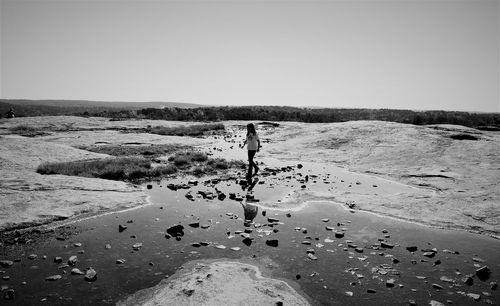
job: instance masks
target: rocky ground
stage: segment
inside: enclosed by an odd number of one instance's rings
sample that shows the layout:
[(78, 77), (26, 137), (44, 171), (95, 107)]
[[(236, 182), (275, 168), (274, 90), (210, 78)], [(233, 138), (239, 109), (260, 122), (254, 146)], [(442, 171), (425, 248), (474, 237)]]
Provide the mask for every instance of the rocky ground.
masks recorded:
[[(270, 208), (290, 221), (291, 214), (305, 209), (304, 203), (313, 201), (334, 202), (352, 211), (360, 210), (434, 226), (466, 230), (496, 237), (500, 236), (500, 153), (500, 132), (483, 131), (457, 126), (416, 126), (386, 122), (359, 121), (346, 123), (314, 124), (282, 122), (278, 125), (260, 124), (258, 130), (263, 146), (257, 157), (261, 165), (260, 193), (265, 189), (265, 201), (220, 191), (239, 182), (239, 176), (226, 181), (206, 182), (195, 191), (165, 185), (186, 201), (223, 201), (225, 197), (236, 202), (252, 203), (262, 209)], [(110, 157), (77, 148), (95, 145), (146, 145), (169, 144), (195, 146), (215, 157), (245, 159), (245, 151), (238, 148), (247, 122), (224, 122), (228, 135), (195, 138), (153, 135), (143, 131), (149, 126), (176, 126), (190, 123), (159, 121), (110, 121), (104, 118), (61, 117), (0, 119), (0, 165), (2, 172), (0, 179), (0, 232), (39, 224), (143, 206), (151, 203), (146, 190), (141, 186), (115, 181), (57, 175), (39, 175), (35, 170), (43, 162), (68, 161)], [(189, 263), (180, 271), (154, 287), (137, 293), (123, 300), (123, 304), (153, 304), (174, 298), (181, 304), (199, 300), (218, 304), (220, 300), (249, 299), (263, 303), (278, 303), (304, 305), (309, 303), (287, 283), (260, 275), (263, 265), (256, 262), (216, 260)], [(387, 257), (381, 250), (401, 246), (375, 237), (371, 228), (366, 234), (363, 223), (351, 239), (322, 252), (323, 243), (316, 243), (316, 251), (307, 249), (307, 261), (315, 262), (332, 254), (349, 254), (348, 263), (366, 248), (371, 254), (357, 259), (365, 266), (346, 271), (359, 278), (358, 269), (367, 269), (369, 259), (374, 262)], [(406, 250), (424, 256), (420, 261), (430, 270), (441, 263), (441, 259), (429, 261), (426, 257), (434, 258), (438, 252), (436, 248), (424, 247), (421, 239), (418, 248), (423, 252)], [(317, 236), (316, 240), (331, 243), (344, 238), (345, 224), (336, 223), (340, 230), (333, 225), (326, 226), (327, 237)], [(254, 225), (260, 236), (281, 235), (276, 225), (284, 223), (267, 215), (270, 231), (258, 231), (267, 224)], [(284, 232), (300, 232), (308, 224), (285, 224)], [(278, 239), (267, 239), (264, 247), (277, 248)], [(21, 126), (30, 127), (29, 132), (22, 135), (12, 129)], [(239, 230), (228, 234), (228, 238), (249, 233)], [(145, 227), (141, 234), (148, 232), (148, 222), (133, 223)], [(15, 266), (14, 261), (8, 260), (1, 264), (6, 267)], [(482, 260), (470, 268), (481, 270)], [(297, 244), (298, 237), (291, 237), (290, 245)], [(462, 286), (461, 281), (453, 279), (453, 286)], [(244, 289), (235, 295), (235, 284)], [(211, 245), (216, 249), (226, 249), (218, 243)], [(443, 261), (450, 261), (448, 252), (443, 254)], [(235, 220), (242, 219), (231, 213), (226, 215)], [(492, 266), (496, 271), (497, 263), (490, 258)], [(443, 238), (438, 244), (447, 244), (447, 239)], [(7, 286), (3, 296), (10, 297)], [(186, 189), (195, 188), (186, 181)], [(208, 300), (208, 293), (218, 292)], [(97, 268), (98, 272), (106, 269), (104, 265)], [(372, 295), (376, 290), (370, 288), (367, 292)], [(374, 276), (381, 271), (371, 269)], [(443, 284), (432, 289), (442, 290)], [(328, 275), (340, 272), (332, 269)], [(402, 243), (409, 237), (400, 237)], [(188, 286), (195, 284), (197, 291)], [(306, 233), (306, 239), (314, 238)], [(398, 254), (406, 260), (407, 255)], [(406, 274), (412, 271), (411, 265)]]
[[(31, 117), (0, 120), (0, 166), (2, 174), (0, 180), (0, 231), (27, 227), (75, 217), (80, 215), (129, 208), (147, 204), (147, 198), (141, 187), (117, 181), (57, 175), (46, 176), (36, 173), (36, 169), (42, 162), (60, 162), (110, 157), (104, 154), (98, 154), (76, 148), (98, 144), (121, 144), (125, 145), (150, 144), (183, 144), (190, 145), (204, 143), (201, 139), (171, 136), (163, 136), (144, 133), (124, 133), (123, 129), (143, 128), (152, 124), (157, 125), (174, 126), (185, 123), (138, 121), (113, 122), (105, 118), (58, 117)], [(26, 137), (11, 133), (10, 129), (19, 126), (27, 126), (38, 132), (43, 132), (42, 136)]]
[(269, 144), (265, 144), (262, 154), (284, 160), (307, 161), (337, 165), (355, 173), (376, 176), (428, 191), (426, 196), (406, 197), (402, 194), (399, 200), (388, 202), (380, 201), (375, 197), (364, 199), (354, 194), (350, 195), (360, 209), (441, 227), (465, 229), (499, 236), (500, 232), (500, 159), (500, 134), (496, 132), (481, 131), (461, 126), (446, 125), (430, 126), (418, 126), (387, 122), (367, 121), (323, 124), (283, 123), (268, 136)]

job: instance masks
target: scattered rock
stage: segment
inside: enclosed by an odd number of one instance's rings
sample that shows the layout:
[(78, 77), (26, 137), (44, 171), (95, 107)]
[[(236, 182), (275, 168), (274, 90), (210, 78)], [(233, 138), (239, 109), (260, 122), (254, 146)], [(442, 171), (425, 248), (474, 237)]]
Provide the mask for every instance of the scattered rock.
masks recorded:
[(393, 286), (394, 288), (395, 283), (395, 279), (392, 278), (386, 281), (386, 287), (392, 288)]
[(435, 283), (433, 284), (432, 285), (433, 288), (438, 290), (442, 290), (444, 288), (440, 285)]
[(394, 244), (389, 243), (384, 241), (381, 242), (381, 247), (386, 248), (390, 248), (390, 249), (394, 248)]
[(85, 280), (91, 282), (96, 280), (97, 278), (97, 272), (91, 267), (89, 267), (86, 272), (85, 275)]
[(491, 290), (495, 290), (499, 287), (498, 286), (497, 282), (490, 282), (490, 286)]
[(342, 232), (335, 232), (335, 237), (338, 238), (343, 238), (344, 237), (344, 233)]
[(270, 240), (266, 240), (266, 245), (273, 247), (277, 247), (278, 245), (278, 241), (277, 239), (274, 239)]
[(169, 227), (166, 231), (167, 233), (173, 237), (182, 237), (184, 234), (184, 228), (183, 226), (179, 224), (180, 225), (176, 225)]
[(474, 299), (475, 301), (479, 301), (481, 297), (479, 294), (469, 293), (467, 293), (467, 296), (470, 298)]
[(143, 245), (143, 244), (139, 242), (140, 243), (136, 243), (132, 246), (133, 250), (138, 251)]
[(429, 303), (430, 306), (444, 306), (444, 304), (438, 301), (433, 300), (432, 299)]
[(476, 274), (480, 280), (484, 280), (483, 281), (488, 279), (490, 275), (490, 271), (488, 267), (487, 266), (483, 266), (476, 270)]
[(454, 283), (455, 281), (455, 280), (445, 276), (441, 276), (440, 279), (441, 281), (450, 283)]
[(196, 222), (188, 224), (188, 225), (193, 228), (197, 228), (201, 225), (200, 224), (199, 222)]
[(28, 257), (28, 259), (33, 260), (37, 258), (38, 256), (35, 254), (30, 254)]
[(76, 255), (72, 255), (74, 256), (70, 256), (70, 258), (68, 260), (68, 264), (74, 266), (77, 262), (78, 260)]
[(116, 264), (123, 264), (127, 261), (124, 259), (117, 259), (116, 262)]
[(418, 247), (416, 246), (409, 246), (405, 248), (410, 252), (414, 252), (418, 250)]
[(14, 289), (11, 288), (6, 290), (5, 291), (3, 295), (3, 299), (8, 300), (13, 300), (15, 296), (15, 292)]
[(77, 268), (73, 268), (71, 271), (71, 274), (76, 275), (81, 275), (85, 274), (85, 273), (81, 271), (81, 270)]
[(12, 266), (14, 262), (9, 260), (1, 260), (0, 262), (0, 266), (5, 267), (5, 268), (8, 267)]
[(242, 241), (245, 245), (249, 246), (251, 245), (253, 240), (251, 239), (253, 238), (247, 237), (242, 240)]
[(45, 278), (45, 280), (50, 281), (56, 281), (62, 278), (62, 276), (60, 275), (51, 275), (53, 276), (49, 276)]
[(423, 256), (425, 256), (429, 258), (433, 258), (435, 255), (435, 253), (433, 252), (425, 252), (424, 251)]
[(318, 259), (314, 254), (308, 253), (307, 254), (308, 258), (312, 260), (317, 260)]

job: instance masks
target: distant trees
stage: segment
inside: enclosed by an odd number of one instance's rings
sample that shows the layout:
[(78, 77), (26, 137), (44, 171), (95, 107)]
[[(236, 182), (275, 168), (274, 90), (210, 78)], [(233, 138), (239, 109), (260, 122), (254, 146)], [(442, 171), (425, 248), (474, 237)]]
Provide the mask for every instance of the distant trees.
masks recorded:
[(128, 108), (93, 107), (79, 106), (63, 107), (40, 105), (15, 105), (0, 101), (0, 112), (4, 113), (14, 106), (17, 116), (66, 115), (97, 116), (111, 118), (115, 120), (132, 119), (145, 119), (189, 121), (253, 120), (272, 121), (295, 121), (313, 123), (342, 122), (357, 120), (371, 120), (390, 121), (416, 125), (437, 124), (454, 124), (472, 127), (489, 127), (495, 129), (500, 129), (500, 113), (480, 113), (449, 111), (420, 111), (385, 109), (359, 109), (337, 108), (302, 108), (282, 106), (248, 106), (234, 107), (230, 106), (189, 108), (177, 107), (153, 108), (134, 109)]
[[(420, 111), (385, 109), (359, 109), (301, 108), (277, 106), (254, 106), (232, 107), (225, 106), (223, 107), (181, 108), (165, 108), (161, 109), (151, 108), (143, 109), (137, 112), (138, 116), (142, 118), (155, 119), (189, 121), (249, 120), (280, 121), (295, 121), (313, 123), (340, 122), (359, 120), (375, 120), (396, 122), (419, 125), (430, 124), (457, 124), (471, 127), (486, 126), (500, 126), (500, 113), (476, 113), (449, 111)], [(105, 116), (114, 115), (109, 113)]]

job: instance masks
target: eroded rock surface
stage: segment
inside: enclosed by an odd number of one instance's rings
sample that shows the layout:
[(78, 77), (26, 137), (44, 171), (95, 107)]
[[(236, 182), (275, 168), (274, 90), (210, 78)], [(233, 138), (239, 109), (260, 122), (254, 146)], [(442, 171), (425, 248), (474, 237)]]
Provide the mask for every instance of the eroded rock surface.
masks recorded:
[(241, 262), (220, 260), (221, 261), (193, 262), (186, 265), (173, 276), (164, 280), (154, 287), (142, 290), (121, 301), (116, 305), (240, 305), (309, 305), (308, 300), (299, 294), (287, 283), (283, 281), (263, 276), (260, 269), (253, 265)]

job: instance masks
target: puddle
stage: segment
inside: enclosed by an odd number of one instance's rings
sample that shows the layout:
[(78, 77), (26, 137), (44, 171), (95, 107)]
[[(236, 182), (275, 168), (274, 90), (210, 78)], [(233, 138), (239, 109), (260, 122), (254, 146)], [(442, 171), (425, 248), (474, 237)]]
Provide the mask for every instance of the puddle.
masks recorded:
[[(72, 224), (68, 230), (75, 233), (65, 240), (57, 240), (57, 234), (44, 240), (21, 246), (9, 246), (3, 249), (0, 259), (19, 260), (9, 267), (3, 267), (1, 285), (15, 289), (15, 300), (1, 300), (4, 305), (38, 304), (41, 300), (51, 305), (112, 304), (138, 290), (154, 286), (185, 263), (194, 259), (241, 258), (269, 258), (279, 266), (272, 271), (274, 277), (296, 281), (307, 295), (314, 298), (314, 304), (337, 305), (368, 303), (376, 305), (393, 304), (406, 304), (412, 299), (419, 305), (426, 305), (432, 300), (463, 305), (475, 303), (468, 293), (480, 294), (480, 302), (499, 304), (498, 292), (490, 289), (490, 281), (498, 282), (500, 243), (494, 239), (465, 232), (440, 230), (348, 209), (334, 198), (320, 199), (326, 189), (331, 194), (365, 193), (369, 195), (420, 191), (400, 184), (395, 188), (392, 182), (372, 177), (358, 185), (349, 173), (330, 169), (305, 167), (301, 170), (294, 167), (280, 171), (284, 164), (262, 173), (250, 192), (235, 179), (205, 184), (200, 181), (198, 185), (175, 191), (168, 188), (167, 184), (187, 184), (191, 177), (154, 183), (152, 189), (147, 191), (153, 204), (142, 208), (89, 219)], [(76, 267), (83, 271), (92, 266), (97, 272), (97, 281), (87, 283), (82, 275), (71, 275), (71, 267), (61, 267), (73, 254), (79, 258)], [(179, 239), (165, 237), (166, 229), (177, 224), (184, 226), (184, 235)], [(476, 269), (486, 264), (491, 272), (489, 279), (481, 281), (475, 274)], [(245, 226), (244, 205), (250, 205), (255, 217), (249, 227)], [(461, 279), (468, 274), (473, 274), (473, 286), (467, 286)], [(438, 249), (432, 258), (425, 257), (421, 249)], [(246, 244), (240, 232), (246, 229), (253, 240)], [(46, 277), (58, 274), (62, 276), (58, 281), (45, 281)], [(380, 247), (380, 240), (393, 244), (393, 248)], [(242, 201), (230, 200), (230, 193), (243, 197)], [(267, 245), (266, 240), (278, 240), (277, 247)], [(407, 248), (415, 245), (419, 249), (411, 254)], [(63, 263), (53, 263), (56, 256), (63, 257)], [(345, 233), (343, 238), (335, 238), (336, 231)], [(394, 279), (394, 287), (388, 287), (385, 282)], [(216, 196), (223, 192), (227, 197), (222, 201)], [(126, 225), (126, 229), (119, 233), (119, 224)], [(141, 248), (133, 249), (135, 243), (142, 243)], [(38, 257), (32, 260), (27, 257), (35, 253)], [(434, 289), (433, 284), (439, 285), (443, 289)], [(117, 259), (123, 259), (125, 263), (117, 264)], [(193, 196), (191, 201), (186, 196), (187, 192)], [(247, 201), (246, 194), (254, 197)], [(306, 183), (304, 175), (310, 175)], [(303, 199), (312, 200), (304, 204)]]
[[(252, 186), (240, 185), (241, 173), (230, 179), (221, 181), (204, 178), (196, 186), (187, 184), (191, 177), (152, 183), (152, 189), (146, 191), (152, 203), (148, 206), (82, 220), (59, 229), (44, 239), (21, 245), (8, 245), (0, 250), (0, 260), (16, 260), (11, 267), (0, 267), (2, 296), (8, 287), (15, 290), (15, 299), (0, 301), (6, 305), (47, 304), (51, 305), (112, 304), (141, 289), (153, 287), (166, 277), (172, 275), (184, 264), (193, 260), (206, 259), (268, 258), (278, 266), (271, 269), (273, 277), (295, 281), (303, 292), (314, 299), (316, 305), (371, 304), (375, 305), (398, 304), (406, 305), (411, 300), (420, 305), (428, 305), (431, 300), (460, 305), (476, 304), (472, 297), (479, 297), (479, 303), (500, 304), (497, 291), (491, 289), (490, 282), (499, 282), (500, 260), (500, 241), (491, 238), (460, 231), (440, 230), (356, 210), (358, 204), (364, 201), (379, 203), (396, 203), (403, 197), (425, 198), (434, 196), (435, 191), (413, 187), (381, 178), (353, 173), (336, 166), (304, 162), (301, 166), (262, 155), (257, 157), (262, 171)], [(214, 143), (201, 147), (215, 157), (230, 159), (246, 159), (246, 151), (237, 147), (243, 141), (241, 136), (213, 136)], [(70, 270), (75, 267), (85, 271), (89, 266), (97, 271), (97, 280), (88, 283), (82, 275), (72, 275)], [(166, 237), (167, 228), (179, 224), (184, 227), (182, 238)], [(488, 279), (479, 279), (474, 272), (486, 264), (491, 273)], [(73, 254), (79, 259), (75, 266), (63, 266)], [(188, 189), (171, 190), (167, 184), (187, 185)], [(466, 285), (462, 279), (470, 273), (473, 285)], [(52, 275), (61, 275), (61, 279), (52, 282), (44, 279)], [(425, 256), (423, 250), (437, 250), (432, 258)], [(72, 232), (65, 240), (61, 240), (60, 231)], [(62, 257), (62, 263), (53, 262), (56, 256)], [(418, 248), (412, 253), (405, 248), (411, 246)], [(120, 223), (128, 228), (119, 232)], [(343, 237), (337, 238), (335, 232), (344, 233)], [(244, 218), (253, 218), (252, 223), (245, 222)], [(36, 254), (37, 258), (29, 259), (30, 254)], [(466, 296), (471, 293), (479, 296)]]

